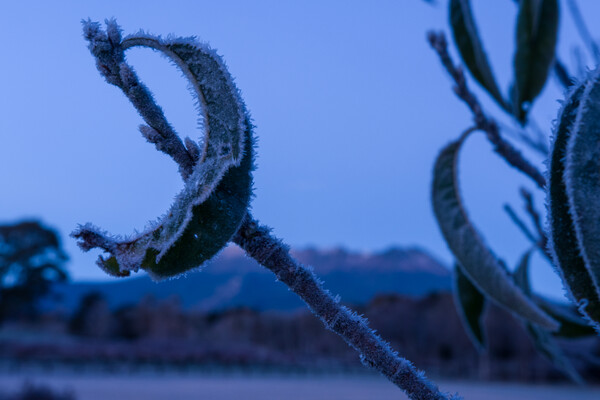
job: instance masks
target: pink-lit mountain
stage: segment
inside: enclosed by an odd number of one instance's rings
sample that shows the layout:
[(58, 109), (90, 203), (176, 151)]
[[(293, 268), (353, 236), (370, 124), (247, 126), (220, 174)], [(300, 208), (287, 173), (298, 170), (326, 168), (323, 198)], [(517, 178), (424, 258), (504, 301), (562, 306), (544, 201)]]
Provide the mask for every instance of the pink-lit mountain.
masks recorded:
[[(113, 308), (134, 303), (149, 295), (159, 299), (177, 295), (185, 308), (204, 310), (219, 310), (235, 307), (248, 307), (259, 310), (292, 310), (304, 307), (303, 303), (281, 283), (276, 281), (273, 274), (244, 255), (238, 247), (230, 246), (201, 270), (177, 279), (155, 283), (146, 276), (142, 276), (105, 282), (76, 282), (54, 288), (60, 303), (66, 310), (72, 310), (84, 294), (94, 291), (102, 293)], [(357, 253), (340, 248), (325, 250), (312, 248), (293, 251), (293, 255), (301, 262), (314, 268), (315, 273), (324, 281), (325, 287), (335, 294), (339, 294), (344, 303), (365, 304), (377, 294), (394, 293), (415, 296), (421, 296), (433, 292), (450, 289), (450, 271), (425, 251), (415, 248), (404, 249), (394, 247), (378, 253)]]

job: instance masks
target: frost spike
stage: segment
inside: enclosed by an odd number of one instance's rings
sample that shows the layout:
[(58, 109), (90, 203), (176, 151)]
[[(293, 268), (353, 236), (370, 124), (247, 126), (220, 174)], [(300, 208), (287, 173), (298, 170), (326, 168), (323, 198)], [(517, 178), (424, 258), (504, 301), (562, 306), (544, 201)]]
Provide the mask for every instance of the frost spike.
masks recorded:
[[(151, 128), (144, 125), (141, 129), (145, 137), (160, 149), (176, 145), (193, 160), (179, 138), (174, 139), (164, 133), (166, 128), (154, 120), (162, 121), (163, 116), (148, 90), (138, 81), (132, 68), (126, 64), (123, 51), (131, 46), (145, 46), (159, 51), (171, 59), (181, 70), (189, 81), (205, 123), (204, 147), (188, 176), (183, 190), (165, 215), (142, 233), (126, 239), (115, 238), (88, 224), (71, 234), (80, 240), (80, 246), (85, 250), (98, 247), (112, 255), (106, 259), (100, 256), (98, 263), (104, 270), (114, 275), (125, 275), (128, 271), (147, 270), (154, 279), (172, 277), (197, 267), (218, 253), (227, 243), (238, 229), (247, 210), (251, 195), (253, 159), (253, 142), (250, 118), (224, 63), (214, 50), (192, 39), (163, 39), (146, 35), (131, 36), (120, 43), (120, 31), (114, 21), (107, 21), (110, 38), (94, 22), (84, 23), (85, 36), (90, 42), (90, 49), (96, 58), (99, 69), (108, 81), (122, 88)], [(188, 141), (188, 149), (195, 148)]]
[(458, 140), (447, 145), (438, 155), (434, 168), (434, 176), (432, 188), (432, 198), (434, 213), (445, 240), (457, 261), (463, 268), (463, 272), (480, 291), (500, 305), (523, 318), (550, 330), (558, 329), (558, 324), (537, 306), (516, 286), (507, 270), (503, 265), (484, 243), (483, 239), (470, 222), (463, 207), (458, 188), (458, 178), (457, 174), (458, 154), (461, 146), (465, 139), (472, 130), (469, 130)]
[(481, 352), (486, 348), (486, 344), (482, 321), (483, 313), (486, 305), (486, 301), (485, 297), (469, 279), (463, 272), (459, 264), (456, 263), (453, 270), (453, 281), (454, 285), (453, 290), (455, 305), (465, 327), (469, 337), (479, 352)]
[(508, 109), (496, 82), (481, 41), (471, 11), (470, 0), (450, 0), (449, 7), (450, 24), (452, 29), (453, 37), (462, 59), (465, 64), (475, 79), (497, 102), (503, 109)]
[(559, 113), (557, 127), (556, 125), (548, 167), (549, 171), (547, 193), (548, 221), (548, 247), (555, 266), (568, 292), (578, 306), (581, 313), (587, 317), (596, 330), (600, 333), (600, 297), (591, 277), (581, 253), (575, 230), (573, 217), (569, 205), (569, 200), (565, 180), (565, 159), (567, 151), (567, 147), (575, 122), (585, 88), (585, 83), (575, 88), (567, 95), (567, 99)]

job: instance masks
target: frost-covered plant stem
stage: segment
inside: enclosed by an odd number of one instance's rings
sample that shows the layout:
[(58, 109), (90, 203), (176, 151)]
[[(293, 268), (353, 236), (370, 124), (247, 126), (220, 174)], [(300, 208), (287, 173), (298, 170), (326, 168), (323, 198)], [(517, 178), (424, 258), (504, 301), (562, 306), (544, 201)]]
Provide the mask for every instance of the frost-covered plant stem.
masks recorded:
[[(236, 87), (223, 62), (215, 51), (191, 38), (163, 39), (143, 33), (122, 39), (120, 29), (114, 20), (108, 20), (105, 33), (98, 23), (84, 21), (84, 33), (99, 70), (106, 80), (123, 91), (148, 125), (140, 128), (143, 135), (161, 151), (171, 156), (178, 165), (186, 186), (165, 218), (144, 233), (127, 239), (116, 239), (87, 223), (72, 234), (84, 250), (98, 247), (111, 255), (108, 259), (99, 258), (99, 265), (107, 272), (116, 276), (124, 276), (141, 268), (147, 270), (155, 280), (168, 278), (197, 267), (217, 253), (226, 243), (233, 241), (260, 264), (270, 270), (308, 305), (309, 309), (322, 320), (326, 327), (341, 336), (347, 343), (358, 351), (364, 364), (380, 372), (415, 400), (439, 400), (460, 398), (443, 394), (409, 361), (402, 358), (368, 326), (367, 320), (345, 307), (325, 289), (310, 269), (300, 264), (291, 257), (287, 246), (270, 234), (270, 229), (261, 225), (248, 214), (253, 158), (252, 124)], [(157, 50), (176, 64), (190, 83), (204, 119), (205, 140), (202, 152), (192, 140), (181, 141), (154, 100), (152, 95), (126, 62), (124, 51), (136, 45)]]
[(454, 92), (462, 101), (464, 101), (472, 112), (474, 121), (477, 128), (485, 132), (488, 139), (494, 147), (494, 151), (504, 158), (508, 163), (531, 178), (540, 188), (544, 189), (546, 184), (543, 174), (536, 168), (515, 148), (500, 135), (499, 129), (497, 123), (492, 119), (486, 116), (478, 99), (468, 88), (466, 79), (462, 69), (460, 67), (456, 67), (447, 50), (447, 41), (445, 35), (441, 33), (429, 32), (427, 38), (431, 46), (437, 53), (444, 67), (451, 76), (455, 83)]
[(312, 312), (319, 317), (327, 328), (340, 336), (360, 354), (361, 361), (366, 365), (378, 371), (400, 388), (412, 399), (418, 400), (431, 399), (460, 399), (456, 396), (449, 396), (440, 392), (436, 386), (427, 380), (423, 373), (415, 368), (411, 362), (401, 357), (367, 325), (367, 320), (344, 306), (325, 289), (319, 279), (313, 274), (312, 270), (299, 263), (290, 256), (288, 247), (270, 233), (270, 229), (259, 224), (248, 213), (241, 226), (231, 240), (242, 248), (247, 254), (276, 275), (277, 279), (285, 284), (304, 301)]

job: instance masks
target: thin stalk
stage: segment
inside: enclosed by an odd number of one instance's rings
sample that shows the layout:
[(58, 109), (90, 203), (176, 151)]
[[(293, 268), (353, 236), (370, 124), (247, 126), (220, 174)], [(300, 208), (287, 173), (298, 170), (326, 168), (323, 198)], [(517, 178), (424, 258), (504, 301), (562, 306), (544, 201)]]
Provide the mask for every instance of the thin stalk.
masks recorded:
[(573, 81), (567, 69), (563, 63), (557, 57), (553, 66), (554, 72), (558, 80), (565, 90), (569, 88), (569, 87), (573, 85)]
[(272, 235), (269, 228), (261, 225), (248, 214), (232, 241), (242, 248), (247, 254), (276, 275), (277, 279), (285, 284), (305, 302), (310, 310), (321, 319), (326, 328), (336, 333), (358, 352), (363, 363), (381, 373), (408, 395), (410, 399), (423, 400), (460, 399), (460, 397), (441, 393), (435, 385), (428, 381), (423, 372), (416, 369), (411, 362), (401, 357), (367, 325), (367, 320), (339, 303), (328, 291), (323, 288), (322, 283), (309, 268), (305, 267), (290, 256), (288, 246)]
[(509, 204), (505, 204), (503, 208), (513, 222), (532, 243), (535, 244), (539, 243), (539, 239), (535, 238), (532, 232), (528, 228), (523, 220), (519, 218), (519, 217)]

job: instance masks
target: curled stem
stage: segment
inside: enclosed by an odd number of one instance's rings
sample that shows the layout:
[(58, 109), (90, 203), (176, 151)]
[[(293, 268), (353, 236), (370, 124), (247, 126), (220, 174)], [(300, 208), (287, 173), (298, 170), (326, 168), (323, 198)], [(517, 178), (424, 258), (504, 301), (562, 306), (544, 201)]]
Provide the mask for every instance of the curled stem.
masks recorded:
[(146, 86), (140, 81), (134, 70), (126, 61), (124, 51), (128, 48), (123, 45), (121, 31), (114, 20), (107, 20), (107, 34), (103, 33), (99, 24), (89, 21), (84, 21), (84, 35), (89, 42), (89, 49), (95, 57), (98, 70), (107, 82), (120, 88), (134, 106), (148, 126), (141, 128), (142, 134), (149, 142), (154, 144), (158, 150), (170, 156), (178, 164), (181, 176), (185, 181), (189, 177), (195, 164), (194, 158), (188, 151), (174, 129), (166, 118), (161, 107), (155, 101), (153, 96)]

